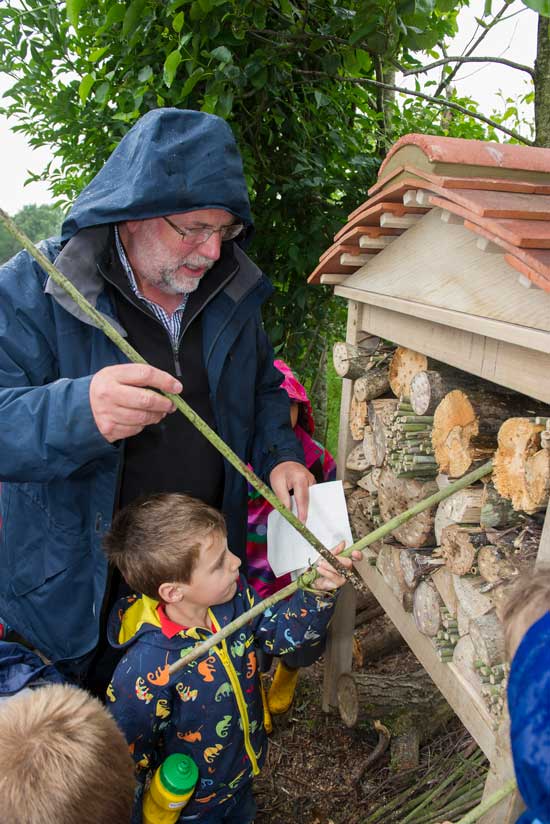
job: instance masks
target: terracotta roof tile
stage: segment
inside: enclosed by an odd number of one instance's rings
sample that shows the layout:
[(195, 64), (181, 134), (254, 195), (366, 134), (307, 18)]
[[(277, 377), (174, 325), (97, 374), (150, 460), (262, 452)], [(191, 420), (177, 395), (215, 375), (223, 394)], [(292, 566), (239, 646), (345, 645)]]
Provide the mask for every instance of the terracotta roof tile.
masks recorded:
[(365, 209), (357, 213), (354, 218), (350, 221), (335, 235), (335, 239), (339, 239), (357, 225), (368, 225), (379, 226), (381, 214), (390, 213), (398, 218), (410, 214), (424, 214), (427, 210), (426, 208), (414, 207), (407, 207), (402, 204), (391, 202), (381, 201), (372, 206), (367, 202)]
[(546, 173), (550, 173), (550, 149), (448, 137), (420, 134), (408, 134), (400, 138), (389, 151), (379, 170), (379, 177), (384, 177), (385, 172), (395, 155), (406, 146), (413, 146), (419, 149), (431, 163), (441, 163), (466, 166), (477, 166)]

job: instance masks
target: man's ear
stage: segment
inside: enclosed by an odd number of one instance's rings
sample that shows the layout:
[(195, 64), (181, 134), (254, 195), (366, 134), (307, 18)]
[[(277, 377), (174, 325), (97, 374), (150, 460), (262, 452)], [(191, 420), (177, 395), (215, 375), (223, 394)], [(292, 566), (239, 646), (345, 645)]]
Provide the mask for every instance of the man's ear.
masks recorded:
[(136, 231), (138, 229), (139, 225), (142, 221), (133, 220), (130, 220), (119, 223), (119, 230), (122, 229), (123, 233), (125, 230), (128, 234), (133, 235)]
[(182, 601), (184, 596), (184, 589), (182, 583), (166, 582), (160, 585), (158, 589), (158, 594), (161, 601), (165, 603), (177, 603)]

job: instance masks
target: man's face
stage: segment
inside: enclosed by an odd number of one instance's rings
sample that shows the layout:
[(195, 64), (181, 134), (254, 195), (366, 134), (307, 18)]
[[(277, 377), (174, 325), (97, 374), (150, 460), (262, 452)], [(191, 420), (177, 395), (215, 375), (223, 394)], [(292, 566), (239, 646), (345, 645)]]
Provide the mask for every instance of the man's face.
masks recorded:
[(214, 529), (205, 539), (201, 547), (199, 558), (191, 576), (189, 583), (185, 585), (184, 600), (199, 607), (208, 607), (224, 603), (232, 599), (236, 592), (241, 560), (228, 549), (226, 536)]
[[(161, 218), (153, 218), (140, 221), (129, 222), (130, 235), (125, 244), (127, 253), (133, 269), (141, 282), (170, 295), (176, 295), (194, 291), (198, 286), (203, 276), (219, 258), (221, 253), (221, 241), (220, 232), (216, 231), (205, 241), (198, 243), (193, 238), (183, 237), (167, 222)], [(217, 209), (205, 209), (169, 216), (170, 222), (183, 231), (205, 229), (219, 230), (235, 223), (235, 218), (225, 210)]]

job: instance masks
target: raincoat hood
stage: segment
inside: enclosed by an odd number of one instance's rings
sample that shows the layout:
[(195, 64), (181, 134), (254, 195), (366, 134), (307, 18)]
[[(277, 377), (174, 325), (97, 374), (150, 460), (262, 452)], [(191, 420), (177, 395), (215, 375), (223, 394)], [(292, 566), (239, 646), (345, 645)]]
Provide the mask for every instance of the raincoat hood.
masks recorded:
[(224, 209), (244, 223), (245, 229), (238, 241), (241, 245), (244, 238), (248, 238), (253, 230), (250, 207), (240, 154), (230, 127), (221, 117), (197, 111), (172, 108), (159, 108), (146, 113), (125, 135), (99, 172), (77, 198), (62, 227), (62, 243), (66, 242), (81, 229), (128, 220), (144, 219), (208, 208)]
[(546, 612), (525, 634), (512, 662), (508, 686), (508, 700), (511, 722), (510, 734), (515, 772), (519, 789), (528, 809), (520, 819), (522, 824), (533, 823), (550, 824), (550, 671), (548, 653), (550, 646), (550, 612)]

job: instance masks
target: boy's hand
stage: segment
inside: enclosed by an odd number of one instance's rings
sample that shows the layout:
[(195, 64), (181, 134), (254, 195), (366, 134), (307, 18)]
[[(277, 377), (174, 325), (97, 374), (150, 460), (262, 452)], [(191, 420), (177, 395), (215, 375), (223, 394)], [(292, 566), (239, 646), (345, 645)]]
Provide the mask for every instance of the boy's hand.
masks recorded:
[[(313, 582), (313, 588), (322, 591), (331, 591), (340, 587), (345, 583), (345, 579), (332, 567), (328, 561), (321, 557), (317, 564), (317, 569), (319, 573), (319, 577)], [(352, 560), (361, 560), (363, 554), (359, 551), (355, 550), (352, 554), (351, 558), (339, 558), (340, 563), (349, 570), (352, 566)], [(338, 555), (345, 549), (345, 542), (343, 541), (331, 550), (332, 554)]]

